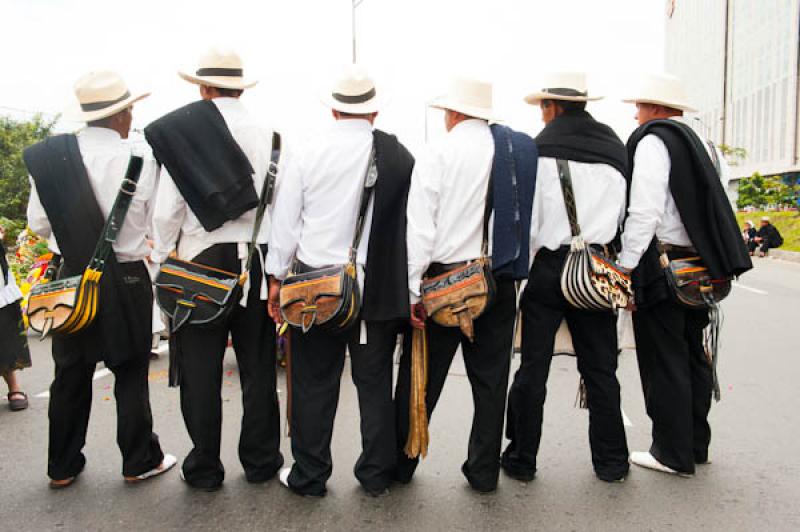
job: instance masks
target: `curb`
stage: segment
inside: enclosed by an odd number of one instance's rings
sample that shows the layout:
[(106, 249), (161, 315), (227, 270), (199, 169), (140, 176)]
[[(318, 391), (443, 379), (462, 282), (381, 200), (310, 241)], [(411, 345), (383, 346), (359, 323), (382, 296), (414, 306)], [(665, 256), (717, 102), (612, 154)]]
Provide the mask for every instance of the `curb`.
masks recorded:
[(770, 250), (769, 255), (776, 259), (778, 259), (796, 263), (800, 263), (800, 252), (789, 251), (777, 249), (772, 249), (774, 250)]

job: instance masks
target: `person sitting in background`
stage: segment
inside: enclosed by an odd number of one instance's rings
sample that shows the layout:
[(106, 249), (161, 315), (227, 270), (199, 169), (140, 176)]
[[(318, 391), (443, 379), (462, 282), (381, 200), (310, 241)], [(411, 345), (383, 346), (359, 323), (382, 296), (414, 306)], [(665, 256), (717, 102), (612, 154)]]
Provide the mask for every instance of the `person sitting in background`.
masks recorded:
[[(761, 217), (761, 226), (754, 239), (757, 247), (758, 247), (758, 254), (761, 258), (767, 256), (770, 249), (781, 247), (784, 242), (780, 233), (776, 227), (772, 225), (768, 216)], [(753, 251), (756, 250), (754, 246)]]
[(756, 240), (757, 231), (754, 227), (754, 223), (749, 220), (744, 223), (742, 231), (742, 236), (745, 243), (751, 256), (753, 255), (757, 246)]

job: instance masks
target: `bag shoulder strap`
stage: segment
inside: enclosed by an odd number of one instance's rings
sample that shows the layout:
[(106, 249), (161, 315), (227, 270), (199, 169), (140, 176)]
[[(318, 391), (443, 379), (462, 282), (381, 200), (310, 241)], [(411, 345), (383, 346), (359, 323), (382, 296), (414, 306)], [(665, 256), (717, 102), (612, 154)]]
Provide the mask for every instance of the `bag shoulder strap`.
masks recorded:
[(358, 216), (349, 256), (349, 262), (354, 265), (356, 264), (358, 250), (363, 233), (367, 209), (374, 190), (377, 178), (377, 168), (375, 158), (376, 156), (373, 139), (373, 146), (370, 153), (364, 178), (364, 184), (362, 189)]
[(143, 165), (143, 157), (131, 155), (127, 169), (114, 203), (108, 215), (93, 255), (88, 267), (96, 271), (103, 271), (109, 256), (113, 251), (113, 246), (123, 225), (133, 198), (136, 192)]
[(717, 152), (716, 146), (711, 140), (707, 140), (707, 144), (708, 144), (711, 157), (713, 163), (717, 173), (720, 178), (722, 173), (721, 162), (719, 156)]
[[(486, 199), (483, 220), (481, 252), (481, 257), (484, 258), (488, 256), (489, 227), (489, 223), (494, 206), (493, 205), (494, 194), (493, 189), (494, 179), (493, 174), (490, 170), (490, 174), (488, 182)], [(513, 165), (512, 167), (512, 173), (514, 170)]]
[(581, 235), (581, 229), (577, 217), (577, 211), (573, 186), (568, 161), (564, 159), (556, 159), (558, 173), (564, 199), (572, 236), (575, 237)]
[(252, 261), (257, 245), (258, 236), (265, 214), (267, 206), (271, 204), (277, 175), (281, 151), (281, 136), (277, 131), (273, 131), (272, 139), (270, 160), (264, 180), (257, 209), (250, 241), (248, 245), (248, 252), (245, 267), (245, 272), (249, 271), (251, 267)]

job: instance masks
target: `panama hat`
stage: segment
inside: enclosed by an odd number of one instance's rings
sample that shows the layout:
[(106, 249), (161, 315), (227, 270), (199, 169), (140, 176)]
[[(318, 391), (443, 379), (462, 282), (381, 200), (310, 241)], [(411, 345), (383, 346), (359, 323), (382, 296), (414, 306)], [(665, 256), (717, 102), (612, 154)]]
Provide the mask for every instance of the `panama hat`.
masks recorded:
[(601, 96), (589, 96), (587, 85), (586, 74), (577, 72), (559, 72), (557, 73), (550, 73), (545, 77), (544, 84), (545, 88), (525, 96), (524, 101), (532, 105), (536, 105), (543, 100), (555, 100), (579, 102), (595, 101), (604, 98)]
[(450, 83), (448, 93), (430, 102), (429, 106), (434, 108), (455, 111), (473, 117), (489, 120), (496, 120), (493, 114), (493, 99), (492, 84), (488, 82), (465, 78), (454, 78)]
[(243, 64), (239, 55), (235, 51), (212, 48), (200, 58), (197, 69), (192, 74), (185, 71), (179, 71), (180, 77), (193, 84), (209, 86), (218, 88), (240, 90), (251, 88), (257, 84), (257, 80), (249, 80), (244, 78)]
[(78, 107), (69, 109), (64, 113), (67, 117), (80, 122), (91, 122), (111, 116), (131, 106), (136, 102), (150, 95), (150, 92), (144, 93), (131, 94), (123, 79), (115, 72), (105, 70), (91, 71), (78, 79), (74, 86), (74, 91), (78, 101)]
[(660, 105), (671, 108), (690, 112), (694, 112), (697, 110), (688, 104), (688, 100), (685, 93), (684, 87), (680, 79), (670, 74), (651, 74), (644, 77), (636, 93), (630, 97), (623, 100), (626, 103), (646, 103)]
[(331, 89), (324, 91), (321, 95), (321, 99), (326, 106), (334, 110), (351, 114), (370, 114), (378, 111), (385, 101), (385, 97), (380, 96), (377, 92), (374, 81), (364, 68), (355, 64), (350, 64), (343, 68), (339, 75), (333, 83)]

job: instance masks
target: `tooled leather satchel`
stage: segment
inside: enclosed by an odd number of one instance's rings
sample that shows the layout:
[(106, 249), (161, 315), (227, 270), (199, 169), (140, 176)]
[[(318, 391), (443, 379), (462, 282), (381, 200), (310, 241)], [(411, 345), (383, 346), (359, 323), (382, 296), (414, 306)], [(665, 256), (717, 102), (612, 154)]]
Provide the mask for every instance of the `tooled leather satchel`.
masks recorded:
[(251, 239), (248, 245), (248, 252), (242, 274), (226, 271), (190, 261), (171, 257), (164, 262), (155, 280), (156, 299), (159, 306), (169, 318), (171, 332), (177, 332), (184, 324), (197, 325), (205, 325), (223, 322), (229, 317), (233, 309), (241, 297), (243, 286), (247, 279), (257, 245), (257, 239), (266, 209), (271, 202), (277, 174), (281, 148), (281, 135), (273, 131), (271, 158), (265, 178), (256, 212)]
[(30, 328), (41, 334), (41, 341), (52, 333), (65, 335), (74, 334), (87, 328), (96, 319), (99, 302), (99, 286), (105, 265), (113, 250), (113, 245), (123, 224), (136, 189), (143, 165), (143, 159), (138, 156), (132, 156), (115, 201), (105, 223), (93, 255), (83, 274), (49, 282), (39, 283), (31, 290), (26, 311)]
[(493, 180), (490, 176), (484, 214), (481, 253), (478, 259), (444, 267), (446, 271), (440, 274), (424, 278), (421, 287), (422, 300), (426, 313), (435, 323), (447, 327), (459, 327), (464, 335), (472, 342), (474, 338), (474, 320), (482, 315), (495, 297), (496, 287), (492, 272), (491, 259), (488, 255), (488, 225), (493, 206)]
[(279, 299), (281, 314), (286, 322), (306, 333), (313, 327), (329, 332), (343, 333), (359, 320), (361, 300), (357, 277), (357, 254), (363, 231), (367, 209), (377, 178), (374, 147), (368, 161), (353, 240), (349, 252), (349, 261), (345, 264), (313, 269), (308, 267), (299, 272), (296, 258), (291, 273), (281, 283)]
[(605, 250), (602, 251), (586, 243), (581, 234), (581, 229), (577, 219), (577, 211), (568, 160), (558, 159), (556, 162), (572, 236), (570, 247), (561, 275), (561, 290), (568, 303), (576, 309), (601, 311), (625, 308), (633, 295), (631, 278), (618, 267)]

